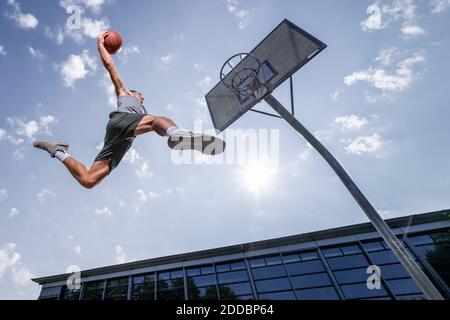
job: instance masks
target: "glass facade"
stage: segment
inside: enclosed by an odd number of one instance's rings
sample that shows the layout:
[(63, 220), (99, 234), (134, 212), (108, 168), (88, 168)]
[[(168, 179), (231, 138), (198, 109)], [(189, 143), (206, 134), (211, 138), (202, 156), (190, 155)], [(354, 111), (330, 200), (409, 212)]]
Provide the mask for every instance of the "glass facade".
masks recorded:
[[(298, 251), (279, 252), (248, 258), (167, 270), (161, 270), (148, 273), (83, 283), (81, 290), (70, 290), (66, 287), (53, 287), (42, 289), (41, 299), (86, 300), (207, 300), (337, 300), (344, 299), (417, 300), (424, 299), (421, 291), (386, 244), (380, 238)], [(450, 229), (446, 229), (436, 232), (413, 234), (400, 238), (414, 257), (434, 283), (441, 282), (439, 289), (448, 299), (450, 293), (448, 288), (450, 279)], [(377, 265), (381, 272), (380, 289), (368, 289), (368, 279), (372, 274), (367, 267)]]

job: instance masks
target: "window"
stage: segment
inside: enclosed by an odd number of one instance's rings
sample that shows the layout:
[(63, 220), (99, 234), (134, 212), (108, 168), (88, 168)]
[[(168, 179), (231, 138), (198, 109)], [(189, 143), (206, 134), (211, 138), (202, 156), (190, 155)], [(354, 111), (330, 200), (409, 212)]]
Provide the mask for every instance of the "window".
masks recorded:
[(132, 284), (132, 292), (131, 296), (132, 300), (155, 300), (155, 273), (146, 275), (138, 276), (133, 277)]
[(367, 284), (366, 283), (362, 283), (360, 284), (342, 285), (341, 288), (343, 292), (345, 297), (348, 299), (355, 299), (368, 298), (377, 297), (388, 296), (388, 295), (383, 287), (383, 286), (379, 289), (375, 289), (371, 290), (367, 288)]
[(323, 265), (321, 261), (320, 260), (316, 260), (314, 261), (310, 261), (298, 263), (288, 264), (286, 264), (286, 268), (289, 274), (293, 276), (293, 275), (297, 275), (313, 273), (317, 273), (324, 272), (325, 270)]
[(335, 257), (343, 255), (340, 249), (341, 248), (330, 248), (326, 249), (322, 249), (322, 252), (324, 256), (328, 258), (329, 257)]
[(85, 284), (85, 287), (84, 300), (102, 300), (103, 296), (105, 281), (99, 281), (95, 282), (90, 282)]
[(39, 298), (39, 300), (57, 300), (59, 297), (61, 291), (61, 287), (59, 286), (57, 287), (51, 287), (43, 288), (41, 291)]
[(238, 270), (236, 271), (222, 272), (217, 274), (220, 295), (221, 299), (230, 300), (243, 300), (254, 299), (252, 290), (244, 261), (238, 261), (230, 264), (229, 270)]
[(295, 292), (298, 300), (339, 300), (339, 297), (333, 287), (326, 287), (324, 288), (318, 288), (303, 290), (296, 290)]
[(332, 258), (328, 258), (327, 261), (329, 265), (332, 270), (338, 270), (355, 268), (362, 267), (367, 267), (369, 264), (366, 259), (361, 253), (357, 255), (348, 256)]
[(228, 283), (238, 282), (247, 281), (248, 279), (247, 270), (242, 270), (244, 271), (237, 271), (225, 273), (221, 273), (217, 274), (219, 283), (225, 284)]
[(387, 280), (392, 279), (401, 278), (405, 278), (410, 277), (409, 273), (406, 270), (399, 262), (398, 264), (394, 264), (382, 266), (380, 266), (381, 272), (382, 277)]
[(220, 295), (222, 299), (239, 299), (239, 296), (248, 295), (252, 295), (252, 289), (249, 282), (244, 282), (242, 283), (230, 284), (224, 285), (220, 285), (219, 287)]
[(389, 286), (395, 295), (413, 294), (422, 293), (420, 289), (416, 284), (411, 278), (407, 278), (409, 279), (389, 280), (387, 281)]
[(282, 261), (280, 256), (275, 256), (271, 257), (265, 258), (266, 264), (267, 266), (276, 265), (282, 264)]
[[(216, 279), (213, 266), (205, 266), (198, 268), (194, 268), (188, 269), (187, 273), (188, 277), (187, 280), (188, 292), (188, 296), (190, 300), (214, 300), (218, 298), (217, 294)], [(227, 264), (223, 264), (216, 267), (217, 270), (229, 270), (231, 265)]]
[(416, 236), (409, 238), (409, 239), (413, 245), (417, 246), (429, 244), (434, 244), (434, 242), (432, 238), (428, 235), (422, 235), (420, 236)]
[(260, 294), (259, 297), (262, 300), (297, 300), (293, 291), (286, 291), (284, 292), (278, 292), (272, 293)]
[(348, 284), (353, 283), (366, 282), (370, 274), (367, 274), (367, 268), (365, 267), (366, 268), (350, 269), (352, 270), (337, 271), (333, 272), (336, 279), (339, 284)]
[(279, 278), (277, 279), (263, 280), (255, 281), (255, 285), (258, 292), (259, 293), (263, 293), (273, 291), (279, 291), (288, 290), (292, 289), (291, 284), (290, 284), (288, 279), (286, 278)]
[(318, 260), (319, 258), (319, 256), (317, 252), (315, 251), (313, 252), (308, 252), (302, 253), (300, 254), (302, 261)]
[(286, 271), (283, 265), (279, 265), (279, 266), (266, 267), (262, 268), (257, 268), (252, 270), (253, 278), (256, 280), (271, 278), (282, 277), (286, 277), (287, 275)]
[(284, 263), (288, 263), (299, 262), (301, 261), (300, 256), (299, 254), (285, 254), (284, 256), (283, 254), (283, 259)]
[(356, 245), (353, 245), (349, 246), (341, 247), (341, 251), (342, 251), (344, 255), (350, 255), (354, 254), (361, 253), (361, 249)]
[(64, 286), (62, 290), (61, 300), (79, 300), (80, 296), (81, 289), (70, 289), (66, 287), (68, 286)]
[(399, 263), (399, 261), (391, 250), (386, 250), (384, 251), (369, 253), (369, 255), (373, 261), (376, 265), (390, 264), (395, 263)]
[(325, 273), (321, 273), (323, 274), (317, 274), (298, 276), (292, 277), (291, 280), (294, 289), (302, 289), (316, 287), (327, 286), (331, 286), (331, 282), (328, 275)]
[(371, 252), (385, 250), (385, 249), (381, 243), (382, 242), (377, 241), (375, 242), (367, 242), (362, 244), (363, 247), (367, 252)]
[(184, 283), (183, 274), (182, 270), (174, 270), (174, 271), (158, 273), (157, 292), (157, 300), (185, 300), (184, 287)]
[(126, 278), (115, 279), (111, 280), (107, 280), (104, 299), (107, 300), (127, 300), (128, 298), (128, 284), (129, 280), (127, 276)]
[(198, 287), (189, 280), (188, 279), (188, 284), (189, 300), (216, 300), (217, 298), (217, 290), (215, 284), (214, 286)]
[(215, 277), (214, 275), (205, 275), (201, 276), (191, 277), (189, 278), (191, 279), (193, 284), (198, 287), (202, 287), (206, 286), (215, 285), (216, 282)]

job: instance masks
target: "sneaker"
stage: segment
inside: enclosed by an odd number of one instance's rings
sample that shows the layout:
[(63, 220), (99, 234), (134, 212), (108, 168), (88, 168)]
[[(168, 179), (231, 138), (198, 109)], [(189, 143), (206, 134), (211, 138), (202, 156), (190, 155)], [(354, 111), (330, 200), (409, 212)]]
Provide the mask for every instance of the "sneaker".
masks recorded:
[(197, 134), (190, 132), (182, 134), (178, 134), (171, 136), (168, 140), (168, 145), (171, 149), (178, 150), (195, 150), (207, 155), (216, 155), (220, 154), (224, 152), (226, 146), (225, 142), (221, 139), (216, 137), (204, 134)]
[(45, 141), (37, 141), (33, 143), (34, 147), (48, 152), (51, 156), (53, 158), (55, 157), (55, 153), (58, 151), (67, 152), (69, 148), (69, 145), (64, 143), (51, 142)]

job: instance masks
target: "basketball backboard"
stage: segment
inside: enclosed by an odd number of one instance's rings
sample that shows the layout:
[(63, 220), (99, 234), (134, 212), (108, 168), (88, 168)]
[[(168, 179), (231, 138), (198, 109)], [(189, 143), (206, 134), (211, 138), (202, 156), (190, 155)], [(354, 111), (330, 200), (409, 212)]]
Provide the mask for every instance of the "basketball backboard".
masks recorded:
[[(251, 71), (255, 59), (260, 62), (260, 68), (258, 76), (260, 82), (266, 85), (269, 93), (279, 86), (326, 47), (326, 45), (288, 20), (284, 20), (261, 42), (248, 54), (239, 54), (234, 57), (241, 58), (236, 65), (229, 64), (229, 70), (225, 76), (225, 80), (235, 81), (236, 73), (234, 70), (244, 70), (248, 67)], [(262, 97), (257, 98), (250, 95), (244, 95), (237, 93), (228, 87), (221, 81), (206, 95), (206, 100), (210, 113), (214, 127), (220, 131), (224, 130), (245, 113), (258, 103), (260, 102)], [(245, 84), (246, 79), (241, 79), (243, 84)]]

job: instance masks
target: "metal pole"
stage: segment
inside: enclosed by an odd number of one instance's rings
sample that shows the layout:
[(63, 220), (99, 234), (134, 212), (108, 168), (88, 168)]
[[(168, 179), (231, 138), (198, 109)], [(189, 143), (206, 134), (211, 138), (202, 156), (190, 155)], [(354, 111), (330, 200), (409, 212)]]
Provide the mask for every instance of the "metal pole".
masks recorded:
[(312, 134), (290, 113), (285, 108), (276, 98), (270, 94), (263, 99), (277, 112), (317, 150), (332, 168), (357, 202), (377, 230), (395, 254), (405, 268), (421, 289), (428, 300), (445, 300), (422, 270), (420, 266), (416, 263), (402, 244), (357, 186), (339, 163), (329, 151), (322, 145), (318, 139)]

